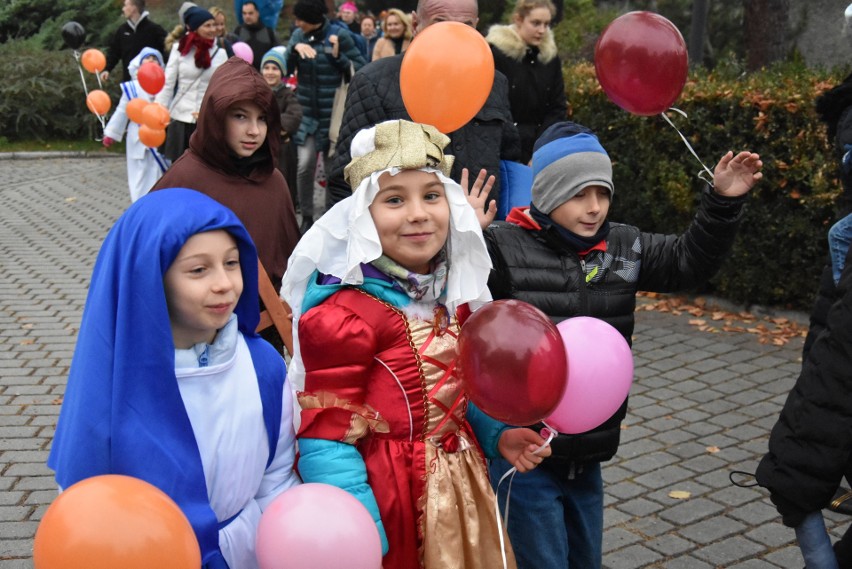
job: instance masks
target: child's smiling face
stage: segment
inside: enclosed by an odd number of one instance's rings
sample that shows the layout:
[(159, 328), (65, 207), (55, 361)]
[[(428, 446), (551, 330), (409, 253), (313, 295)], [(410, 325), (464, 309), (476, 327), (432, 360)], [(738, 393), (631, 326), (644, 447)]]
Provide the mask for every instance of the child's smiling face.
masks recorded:
[(450, 211), (443, 184), (435, 174), (417, 170), (404, 170), (393, 176), (386, 172), (379, 179), (380, 189), (369, 208), (379, 236), (384, 254), (412, 272), (423, 274), (430, 272), (430, 263), (445, 245), (449, 234)]
[(555, 223), (576, 234), (585, 237), (592, 237), (599, 231), (607, 216), (611, 198), (609, 190), (602, 186), (593, 185), (584, 188), (570, 199), (554, 209), (549, 216)]
[(243, 282), (237, 243), (224, 229), (195, 234), (187, 240), (166, 273), (163, 280), (175, 348), (185, 349), (201, 342), (212, 343), (217, 333), (228, 321), (236, 306), (243, 289)]

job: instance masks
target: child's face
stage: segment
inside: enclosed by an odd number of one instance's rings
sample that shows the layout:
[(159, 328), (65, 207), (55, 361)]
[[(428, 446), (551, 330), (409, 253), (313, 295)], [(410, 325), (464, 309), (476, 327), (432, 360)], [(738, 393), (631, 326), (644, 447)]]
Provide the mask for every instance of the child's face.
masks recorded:
[(270, 87), (275, 87), (281, 83), (282, 75), (280, 68), (275, 63), (267, 63), (263, 65), (262, 72), (262, 76)]
[(550, 218), (556, 223), (566, 229), (580, 236), (589, 237), (593, 236), (599, 231), (607, 216), (611, 198), (609, 190), (601, 186), (588, 186), (569, 200), (559, 206), (550, 213)]
[(450, 219), (450, 211), (443, 184), (434, 173), (429, 173), (418, 170), (404, 170), (395, 176), (385, 173), (379, 179), (379, 191), (369, 209), (378, 233), (384, 254), (412, 272), (427, 274), (430, 270), (430, 262), (444, 246), (448, 238)]
[(243, 283), (238, 250), (235, 240), (226, 231), (219, 230), (195, 234), (187, 240), (164, 276), (164, 285), (175, 348), (186, 349), (200, 342), (212, 343), (218, 330), (225, 325), (233, 312), (243, 289)]
[(225, 121), (225, 133), (227, 146), (239, 157), (243, 158), (252, 156), (265, 141), (267, 133), (266, 113), (253, 101), (243, 101), (235, 104), (227, 110)]
[(142, 64), (143, 64), (151, 62), (156, 63), (159, 67), (159, 61), (156, 56), (152, 55), (150, 55), (142, 59)]

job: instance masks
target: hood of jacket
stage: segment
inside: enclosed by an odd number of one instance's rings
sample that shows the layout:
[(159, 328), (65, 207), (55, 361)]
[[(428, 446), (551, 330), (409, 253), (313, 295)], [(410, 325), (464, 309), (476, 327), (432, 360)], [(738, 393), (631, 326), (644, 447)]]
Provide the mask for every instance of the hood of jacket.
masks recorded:
[[(190, 140), (190, 149), (211, 167), (230, 175), (238, 175), (253, 181), (262, 181), (269, 177), (276, 168), (279, 150), (280, 116), (275, 94), (252, 65), (237, 57), (232, 57), (216, 69), (203, 98), (196, 129)], [(267, 133), (265, 141), (250, 159), (258, 164), (248, 173), (243, 173), (238, 166), (238, 159), (230, 150), (226, 142), (225, 122), (227, 110), (235, 104), (249, 100), (260, 106), (266, 115)], [(262, 155), (268, 159), (259, 160)]]
[[(526, 44), (517, 32), (514, 25), (494, 25), (489, 29), (486, 39), (488, 43), (492, 45), (511, 58), (516, 60), (521, 61), (530, 46)], [(547, 63), (554, 59), (557, 55), (557, 50), (552, 31), (549, 28), (539, 47), (538, 61), (542, 63)]]
[(165, 67), (165, 65), (162, 54), (156, 49), (149, 47), (144, 47), (130, 62), (128, 65), (128, 70), (132, 79), (137, 79), (137, 75), (138, 71), (141, 66), (144, 59), (150, 56), (154, 56), (158, 60), (160, 67)]

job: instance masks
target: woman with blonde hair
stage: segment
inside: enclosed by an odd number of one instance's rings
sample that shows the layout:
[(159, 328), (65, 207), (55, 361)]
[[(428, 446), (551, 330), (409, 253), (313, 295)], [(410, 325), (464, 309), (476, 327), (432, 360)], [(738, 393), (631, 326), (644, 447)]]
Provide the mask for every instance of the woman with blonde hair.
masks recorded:
[(378, 39), (373, 50), (372, 61), (391, 56), (404, 52), (408, 47), (413, 36), (413, 27), (410, 19), (405, 13), (398, 9), (393, 8), (388, 10), (388, 14), (382, 23), (383, 37)]
[(550, 0), (518, 0), (512, 15), (512, 23), (505, 25), (495, 25), (490, 28), (486, 38), (491, 47), (496, 69), (506, 75), (510, 85), (509, 92), (510, 108), (521, 138), (522, 162), (527, 163), (532, 158), (533, 145), (543, 131), (553, 124), (566, 119), (567, 105), (561, 63), (550, 26), (557, 9)]

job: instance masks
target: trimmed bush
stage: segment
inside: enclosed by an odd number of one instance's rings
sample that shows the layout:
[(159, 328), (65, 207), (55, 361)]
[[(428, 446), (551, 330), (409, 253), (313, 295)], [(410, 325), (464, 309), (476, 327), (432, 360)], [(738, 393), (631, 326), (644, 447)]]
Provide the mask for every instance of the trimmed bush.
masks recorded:
[[(826, 231), (835, 218), (834, 204), (841, 191), (837, 170), (838, 162), (826, 140), (825, 128), (814, 112), (814, 98), (841, 80), (840, 75), (791, 64), (744, 76), (734, 67), (709, 72), (696, 69), (675, 105), (687, 113), (688, 120), (672, 112), (668, 114), (711, 170), (725, 151), (751, 150), (759, 153), (764, 161), (764, 178), (753, 191), (734, 250), (708, 290), (735, 301), (809, 309), (820, 273), (827, 256)], [(570, 119), (593, 128), (613, 158), (616, 193), (610, 219), (636, 225), (647, 231), (666, 233), (682, 232), (691, 220), (701, 188), (706, 184), (695, 176), (701, 167), (672, 128), (660, 117), (638, 117), (623, 111), (609, 101), (596, 81), (593, 66), (585, 62), (564, 68)]]

